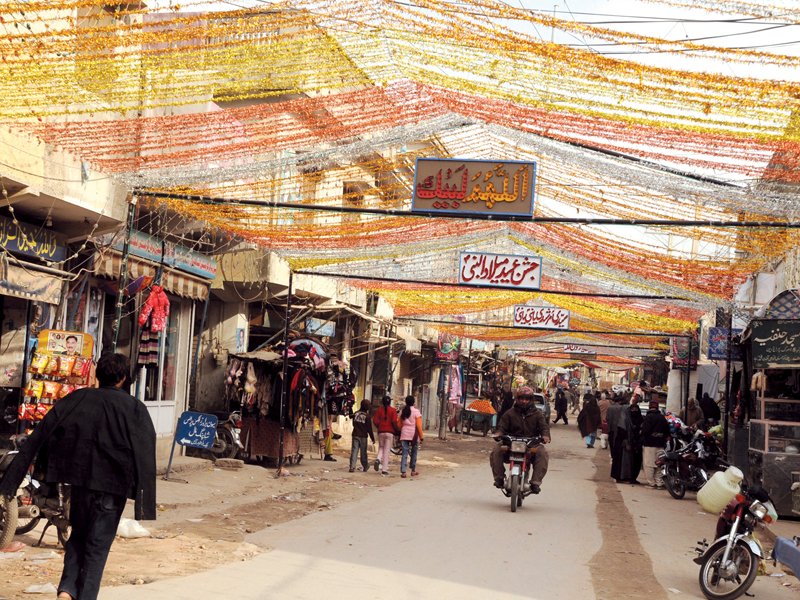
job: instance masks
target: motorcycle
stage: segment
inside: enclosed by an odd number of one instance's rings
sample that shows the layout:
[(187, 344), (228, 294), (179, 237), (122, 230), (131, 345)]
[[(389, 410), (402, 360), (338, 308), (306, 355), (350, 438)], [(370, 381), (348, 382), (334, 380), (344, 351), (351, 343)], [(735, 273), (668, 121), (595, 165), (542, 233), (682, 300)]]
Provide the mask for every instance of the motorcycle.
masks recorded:
[[(753, 533), (759, 523), (770, 523), (777, 520), (777, 513), (767, 493), (760, 486), (744, 487), (720, 514), (716, 530), (716, 540), (709, 545), (704, 538), (694, 550), (699, 554), (693, 561), (700, 565), (699, 584), (704, 595), (711, 600), (732, 600), (746, 593), (756, 578), (759, 561), (766, 558)], [(795, 565), (800, 562), (800, 550), (793, 541), (783, 538), (777, 538), (785, 542), (777, 543), (772, 559), (792, 561), (790, 545), (795, 548), (793, 558)]]
[[(0, 496), (0, 549), (5, 548), (11, 543), (16, 532), (18, 524), (18, 502), (17, 497), (11, 498)], [(15, 448), (9, 451), (5, 451), (0, 457), (0, 478), (6, 470), (15, 456), (19, 451)], [(17, 495), (21, 494), (22, 490), (18, 488)]]
[[(13, 515), (13, 530), (10, 526), (12, 520), (8, 518), (9, 526), (7, 531), (4, 518), (3, 532), (0, 536), (0, 548), (5, 537), (9, 536), (6, 544), (16, 535), (22, 535), (33, 530), (42, 519), (46, 519), (46, 524), (36, 545), (40, 544), (49, 526), (55, 526), (59, 543), (64, 546), (71, 532), (69, 520), (69, 486), (65, 484), (49, 484), (41, 482), (33, 476), (33, 467), (30, 467), (19, 487), (16, 496), (11, 503), (15, 507), (7, 506), (4, 510), (5, 516)], [(22, 434), (11, 437), (12, 449), (0, 458), (0, 475), (2, 474), (19, 451), (27, 436)]]
[(683, 499), (687, 490), (697, 491), (709, 480), (710, 474), (716, 471), (725, 469), (730, 465), (722, 456), (720, 446), (713, 435), (701, 430), (697, 430), (688, 445), (678, 450), (660, 453), (656, 460), (656, 467), (661, 469), (665, 485), (671, 496), (676, 499)]
[(222, 458), (235, 458), (239, 452), (245, 450), (241, 438), (242, 419), (240, 411), (234, 411), (230, 413), (213, 413), (218, 417), (218, 421), (213, 444), (210, 450), (215, 459)]
[(508, 461), (509, 465), (505, 475), (502, 491), (510, 500), (511, 512), (516, 512), (517, 508), (523, 504), (523, 498), (533, 493), (529, 483), (530, 471), (538, 448), (543, 442), (544, 438), (540, 436), (527, 437), (519, 436), (503, 435), (496, 439), (502, 444), (501, 448), (508, 453)]

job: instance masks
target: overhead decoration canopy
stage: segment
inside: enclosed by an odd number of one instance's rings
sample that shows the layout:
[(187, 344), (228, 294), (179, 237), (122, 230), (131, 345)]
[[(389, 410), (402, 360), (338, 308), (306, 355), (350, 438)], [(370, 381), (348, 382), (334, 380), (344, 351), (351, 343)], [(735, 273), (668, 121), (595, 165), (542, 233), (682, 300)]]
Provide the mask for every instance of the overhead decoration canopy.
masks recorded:
[[(0, 126), (66, 151), (136, 191), (145, 207), (197, 221), (284, 256), (293, 268), (347, 277), (350, 284), (378, 292), (393, 304), (397, 317), (459, 319), (441, 329), (506, 344), (545, 339), (622, 343), (613, 332), (628, 331), (624, 343), (659, 350), (664, 336), (691, 331), (702, 314), (719, 307), (730, 308), (734, 288), (750, 274), (800, 243), (796, 213), (800, 149), (800, 59), (789, 46), (715, 44), (712, 39), (661, 37), (591, 18), (561, 13), (532, 1), (511, 4), (493, 0), (336, 0), (226, 3), (203, 1), (26, 0), (0, 3)], [(414, 163), (420, 157), (536, 162), (534, 218), (516, 222), (411, 215)], [(542, 256), (542, 291), (459, 289), (436, 284), (457, 282), (458, 253), (464, 250)], [(745, 15), (757, 26), (796, 27), (800, 5), (793, 0), (776, 7), (760, 2), (653, 0), (640, 3), (642, 9), (703, 11), (711, 23)], [(569, 309), (572, 328), (592, 334), (485, 328), (480, 324), (507, 325), (515, 303)], [(636, 299), (554, 294), (558, 292), (654, 296)], [(337, 206), (355, 209), (349, 213), (329, 211)]]

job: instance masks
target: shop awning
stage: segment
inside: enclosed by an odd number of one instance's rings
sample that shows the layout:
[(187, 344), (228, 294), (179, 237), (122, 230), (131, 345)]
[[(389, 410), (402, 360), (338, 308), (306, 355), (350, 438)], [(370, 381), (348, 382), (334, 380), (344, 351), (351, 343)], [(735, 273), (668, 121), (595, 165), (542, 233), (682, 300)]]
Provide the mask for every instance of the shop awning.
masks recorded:
[[(180, 296), (197, 300), (205, 300), (208, 294), (209, 286), (209, 281), (165, 266), (160, 283), (167, 292)], [(98, 253), (95, 259), (94, 270), (96, 276), (119, 279), (122, 265), (122, 253), (114, 250), (108, 250), (102, 254)], [(160, 265), (137, 257), (129, 256), (127, 264), (129, 274), (128, 280), (133, 281), (140, 277), (154, 277)]]
[[(12, 264), (0, 260), (0, 294), (10, 296), (57, 305), (61, 302), (61, 295), (64, 280), (70, 277), (69, 273), (59, 271), (15, 259), (17, 264)], [(63, 277), (59, 277), (56, 273), (63, 273)]]

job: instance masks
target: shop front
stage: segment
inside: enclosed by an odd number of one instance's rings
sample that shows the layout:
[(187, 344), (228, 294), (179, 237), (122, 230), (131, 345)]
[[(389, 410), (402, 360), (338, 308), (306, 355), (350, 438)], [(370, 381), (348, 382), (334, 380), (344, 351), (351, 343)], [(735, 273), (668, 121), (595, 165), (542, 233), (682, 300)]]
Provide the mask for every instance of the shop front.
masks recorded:
[(96, 253), (94, 275), (85, 286), (84, 297), (77, 302), (85, 308), (75, 315), (75, 320), (84, 323), (85, 327), (98, 341), (98, 354), (113, 349), (116, 336), (116, 350), (129, 356), (134, 370), (134, 383), (130, 392), (146, 404), (159, 437), (159, 453), (168, 452), (178, 415), (188, 408), (188, 394), (195, 347), (195, 321), (201, 317), (208, 296), (210, 282), (216, 273), (216, 264), (212, 258), (134, 231), (127, 259), (127, 285), (122, 292), (124, 301), (121, 312), (117, 315), (117, 300), (120, 290), (123, 256), (121, 245)]
[(735, 408), (734, 417), (744, 417), (743, 411), (749, 412), (748, 480), (761, 481), (772, 499), (780, 516), (800, 515), (800, 493), (791, 491), (793, 484), (800, 482), (800, 318), (770, 318), (779, 312), (768, 308), (766, 318), (755, 318), (748, 325), (742, 337), (749, 385), (749, 402), (743, 401)]
[(26, 382), (30, 351), (39, 332), (52, 326), (56, 318), (57, 308), (61, 302), (64, 282), (70, 278), (69, 274), (43, 263), (60, 263), (66, 257), (66, 247), (52, 231), (0, 216), (0, 247), (3, 252), (0, 261), (0, 364), (0, 402), (3, 412), (9, 418), (0, 421), (0, 437), (3, 442), (16, 431), (18, 424), (13, 421), (22, 398), (22, 389)]

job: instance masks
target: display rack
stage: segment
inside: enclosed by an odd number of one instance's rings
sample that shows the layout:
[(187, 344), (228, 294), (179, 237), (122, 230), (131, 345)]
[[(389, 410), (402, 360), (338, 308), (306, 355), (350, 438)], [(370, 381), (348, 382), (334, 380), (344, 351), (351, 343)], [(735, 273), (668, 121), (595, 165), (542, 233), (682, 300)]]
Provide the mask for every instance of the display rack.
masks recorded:
[(58, 401), (76, 389), (94, 386), (95, 380), (95, 365), (93, 359), (94, 340), (91, 335), (81, 332), (58, 330), (44, 330), (38, 335), (36, 348), (28, 370), (30, 377), (23, 389), (23, 396), (19, 406), (18, 416), (20, 421), (30, 424), (41, 420)]

